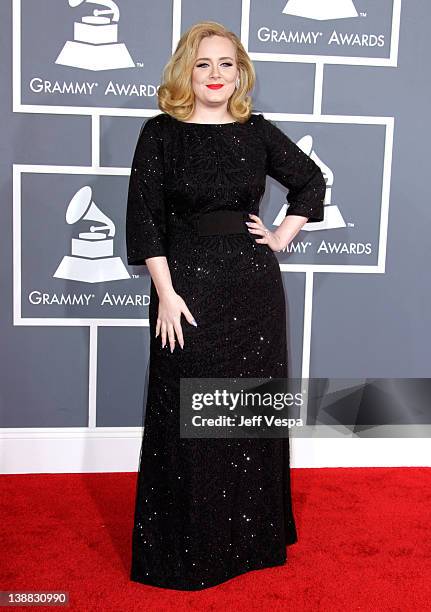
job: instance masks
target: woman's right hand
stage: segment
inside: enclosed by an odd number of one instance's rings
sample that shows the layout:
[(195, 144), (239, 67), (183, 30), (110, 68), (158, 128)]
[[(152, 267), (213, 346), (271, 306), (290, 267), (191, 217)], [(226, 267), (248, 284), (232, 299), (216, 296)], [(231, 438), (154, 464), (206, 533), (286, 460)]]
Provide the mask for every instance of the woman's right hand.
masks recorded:
[(172, 353), (175, 347), (175, 333), (182, 349), (184, 347), (184, 341), (181, 324), (181, 314), (183, 314), (189, 323), (196, 326), (197, 324), (194, 318), (182, 297), (176, 293), (174, 289), (170, 288), (159, 295), (159, 303), (158, 314), (155, 337), (157, 338), (161, 330), (162, 346), (164, 349), (168, 335), (170, 348)]

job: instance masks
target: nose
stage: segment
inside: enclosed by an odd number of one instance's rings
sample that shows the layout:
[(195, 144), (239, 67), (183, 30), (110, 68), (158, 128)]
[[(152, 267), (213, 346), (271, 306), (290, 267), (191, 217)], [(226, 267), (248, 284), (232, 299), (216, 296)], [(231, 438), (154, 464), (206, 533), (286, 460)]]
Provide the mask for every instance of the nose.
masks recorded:
[(214, 77), (218, 78), (219, 74), (218, 67), (216, 64), (212, 69), (211, 72), (211, 76)]

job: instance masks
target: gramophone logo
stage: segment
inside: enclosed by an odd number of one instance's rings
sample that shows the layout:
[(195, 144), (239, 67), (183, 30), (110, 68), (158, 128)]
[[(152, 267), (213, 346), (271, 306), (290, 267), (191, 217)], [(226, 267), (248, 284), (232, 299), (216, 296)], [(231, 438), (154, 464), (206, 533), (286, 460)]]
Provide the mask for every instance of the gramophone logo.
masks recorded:
[[(96, 205), (92, 200), (92, 190), (90, 186), (84, 186), (76, 192), (69, 204), (66, 213), (66, 221), (70, 226), (81, 220), (103, 223), (100, 225), (91, 225), (88, 232), (80, 232), (78, 238), (72, 238), (71, 247), (71, 255), (64, 256), (54, 275), (55, 278), (93, 283), (128, 279), (130, 276), (121, 258), (113, 255), (113, 238), (115, 234), (115, 227), (113, 223)], [(107, 234), (101, 230), (108, 230)]]
[(103, 5), (106, 9), (94, 9), (92, 15), (83, 16), (81, 21), (74, 21), (74, 40), (66, 42), (55, 62), (62, 65), (96, 71), (134, 67), (136, 67), (125, 44), (118, 41), (118, 23), (120, 14), (117, 4), (112, 0), (68, 0), (70, 7), (76, 7), (84, 3)]
[[(324, 220), (317, 222), (310, 222), (305, 224), (302, 228), (303, 231), (312, 231), (319, 230), (334, 229), (346, 227), (346, 223), (337, 204), (332, 203), (332, 190), (334, 179), (334, 173), (320, 158), (313, 149), (313, 139), (311, 135), (305, 135), (296, 143), (298, 147), (308, 155), (320, 168), (324, 176), (326, 184), (326, 190), (324, 204)], [(274, 221), (274, 225), (280, 225), (285, 217), (287, 204), (285, 204)]]
[(282, 12), (288, 15), (318, 20), (327, 20), (347, 18), (358, 17), (358, 14), (352, 0), (333, 0), (326, 2), (319, 0), (288, 0)]

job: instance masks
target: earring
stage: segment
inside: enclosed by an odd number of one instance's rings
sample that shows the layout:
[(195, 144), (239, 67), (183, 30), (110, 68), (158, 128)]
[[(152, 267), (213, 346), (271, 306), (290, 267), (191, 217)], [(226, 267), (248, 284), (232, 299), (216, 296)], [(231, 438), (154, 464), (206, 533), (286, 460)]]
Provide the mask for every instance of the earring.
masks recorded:
[(240, 85), (240, 81), (239, 77), (237, 77), (235, 85), (235, 88), (238, 89)]

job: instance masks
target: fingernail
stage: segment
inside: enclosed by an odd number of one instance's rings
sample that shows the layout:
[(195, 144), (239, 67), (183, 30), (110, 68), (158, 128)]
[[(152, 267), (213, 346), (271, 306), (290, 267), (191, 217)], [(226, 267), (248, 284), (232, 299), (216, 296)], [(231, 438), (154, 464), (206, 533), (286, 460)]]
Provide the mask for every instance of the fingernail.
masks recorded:
[(196, 323), (195, 319), (192, 319), (192, 324), (195, 326), (197, 326), (197, 321)]
[(170, 347), (170, 351), (172, 354), (173, 350), (173, 347)]

